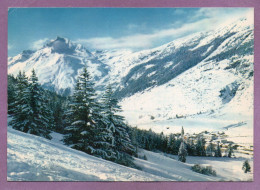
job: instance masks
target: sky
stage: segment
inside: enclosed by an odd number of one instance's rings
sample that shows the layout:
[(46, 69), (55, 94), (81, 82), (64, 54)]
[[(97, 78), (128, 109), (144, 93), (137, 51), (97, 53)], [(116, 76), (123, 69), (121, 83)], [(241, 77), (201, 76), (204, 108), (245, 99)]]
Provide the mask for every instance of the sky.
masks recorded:
[(36, 50), (42, 47), (48, 41), (56, 38), (57, 36), (69, 38), (71, 41), (82, 44), (89, 50), (112, 49), (127, 49), (135, 51), (156, 47), (181, 37), (194, 33), (210, 30), (248, 15), (253, 16), (253, 8), (10, 8), (8, 12), (8, 56), (14, 56), (20, 53), (24, 50)]

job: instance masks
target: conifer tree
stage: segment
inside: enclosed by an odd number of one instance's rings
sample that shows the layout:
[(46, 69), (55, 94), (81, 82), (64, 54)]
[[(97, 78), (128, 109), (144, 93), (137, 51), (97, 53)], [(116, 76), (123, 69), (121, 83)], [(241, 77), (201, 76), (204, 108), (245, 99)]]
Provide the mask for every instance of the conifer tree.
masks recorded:
[(199, 136), (197, 142), (196, 146), (196, 150), (197, 156), (206, 156), (205, 143), (205, 139), (203, 137)]
[(30, 125), (30, 117), (32, 117), (28, 114), (31, 110), (30, 103), (30, 95), (28, 90), (29, 86), (28, 79), (25, 74), (24, 72), (19, 71), (19, 73), (16, 78), (17, 81), (14, 87), (15, 91), (14, 101), (9, 106), (12, 117), (12, 119), (10, 123), (9, 124), (15, 129), (26, 133), (29, 131)]
[(115, 146), (115, 137), (114, 139), (115, 128), (114, 124), (110, 122), (103, 112), (103, 110), (104, 106), (99, 104), (96, 107), (93, 114), (95, 122), (96, 122), (95, 136), (95, 140), (96, 156), (101, 157), (108, 160), (115, 161), (116, 159), (116, 154), (114, 150)]
[(13, 109), (14, 103), (15, 102), (17, 97), (16, 96), (16, 86), (17, 82), (16, 78), (12, 75), (8, 75), (8, 114), (11, 115), (14, 113), (11, 110)]
[(116, 155), (114, 151), (114, 148), (115, 144), (113, 135), (114, 131), (114, 127), (112, 123), (105, 121), (107, 119), (103, 118), (98, 122), (98, 128), (96, 128), (95, 133), (95, 146), (96, 150), (95, 155), (104, 159), (114, 161), (116, 160)]
[(135, 148), (135, 155), (133, 156), (137, 156), (138, 154), (138, 130), (137, 132), (136, 128), (132, 128), (129, 130), (131, 130), (129, 134), (130, 136), (130, 137), (132, 143)]
[(46, 91), (46, 94), (49, 101), (48, 104), (49, 109), (52, 110), (53, 126), (53, 131), (55, 131), (59, 133), (64, 133), (64, 128), (66, 125), (64, 121), (64, 113), (66, 109), (67, 102), (67, 98), (69, 97), (64, 97), (59, 95), (54, 92), (48, 91)]
[(65, 144), (69, 145), (73, 148), (83, 151), (90, 154), (94, 154), (95, 150), (94, 148), (95, 134), (95, 122), (93, 118), (93, 115), (96, 104), (95, 97), (95, 93), (91, 79), (86, 67), (85, 67), (82, 72), (79, 76), (77, 80), (73, 95), (70, 102), (68, 106), (69, 108), (66, 114), (66, 119), (67, 127), (65, 128), (66, 132), (64, 139)]
[(167, 145), (167, 152), (173, 154), (175, 153), (176, 145), (175, 135), (174, 134), (170, 134), (168, 138)]
[(228, 149), (228, 156), (230, 159), (233, 153), (233, 149), (231, 144), (230, 142)]
[(47, 106), (47, 101), (44, 96), (44, 92), (40, 86), (38, 82), (38, 79), (34, 70), (32, 70), (32, 74), (30, 78), (30, 84), (28, 90), (30, 105), (30, 109), (28, 113), (28, 114), (30, 118), (30, 126), (28, 132), (31, 134), (33, 134), (44, 137), (48, 139), (51, 139), (50, 132), (52, 126), (53, 120), (52, 116), (51, 111)]
[(244, 173), (251, 172), (251, 166), (249, 164), (248, 160), (245, 160), (245, 162), (243, 164), (242, 170), (244, 170)]
[(187, 149), (188, 155), (193, 156), (197, 155), (196, 154), (196, 148), (194, 144), (193, 140), (189, 139), (187, 141), (186, 147), (187, 145)]
[(222, 157), (221, 149), (218, 141), (216, 152), (215, 155), (215, 157)]
[(167, 137), (162, 133), (164, 132), (161, 132), (160, 137), (160, 143), (157, 144), (159, 145), (161, 150), (164, 152), (168, 151), (167, 150)]
[(214, 156), (215, 154), (215, 150), (213, 145), (211, 141), (206, 150), (207, 154), (207, 156)]
[(51, 113), (47, 106), (47, 101), (44, 96), (44, 92), (38, 83), (38, 79), (36, 75), (34, 70), (32, 70), (32, 74), (30, 78), (29, 82), (24, 72), (19, 72), (17, 77), (16, 92), (16, 100), (12, 106), (12, 112), (13, 120), (9, 123), (13, 128), (19, 130), (23, 132), (32, 134), (50, 139), (51, 139), (50, 132), (52, 120)]
[(114, 143), (114, 149), (116, 156), (116, 161), (124, 165), (131, 165), (132, 163), (131, 159), (132, 159), (130, 155), (132, 155), (136, 152), (133, 145), (132, 144), (128, 131), (129, 129), (127, 125), (126, 125), (124, 121), (124, 117), (118, 114), (122, 111), (120, 106), (118, 104), (118, 100), (115, 98), (113, 96), (112, 86), (110, 85), (109, 84), (104, 95), (102, 99), (103, 109), (103, 113), (108, 120), (111, 132), (112, 131), (113, 131)]
[(178, 160), (182, 162), (186, 162), (187, 151), (186, 146), (184, 140), (184, 130), (182, 126), (181, 138), (182, 140), (179, 150), (178, 155)]

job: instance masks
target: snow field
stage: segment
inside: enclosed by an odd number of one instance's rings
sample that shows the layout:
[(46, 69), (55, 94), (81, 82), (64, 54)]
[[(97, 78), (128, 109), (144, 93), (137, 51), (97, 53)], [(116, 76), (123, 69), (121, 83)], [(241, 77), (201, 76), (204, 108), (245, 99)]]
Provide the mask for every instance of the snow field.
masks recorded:
[[(8, 156), (7, 171), (8, 181), (164, 181), (169, 180), (162, 177), (153, 175), (145, 172), (123, 166), (101, 159), (89, 155), (82, 152), (78, 151), (57, 143), (33, 135), (27, 134), (8, 128)], [(58, 141), (57, 137), (54, 141)]]
[[(147, 160), (136, 159), (136, 164), (141, 167), (143, 171), (150, 173), (156, 174), (163, 177), (178, 181), (253, 181), (253, 172), (247, 173), (245, 174), (242, 169), (243, 162), (248, 158), (251, 168), (251, 172), (253, 169), (253, 161), (252, 156), (241, 154), (234, 153), (237, 155), (237, 158), (231, 158), (223, 157), (219, 158), (215, 157), (203, 157), (187, 156), (186, 164), (178, 161), (178, 156), (172, 155), (168, 155), (161, 153), (156, 153), (144, 150), (141, 150), (141, 155), (146, 155)], [(216, 169), (217, 177), (209, 176), (197, 173), (191, 170), (191, 167), (195, 164), (199, 164), (203, 166), (211, 166), (215, 171)]]
[[(187, 156), (187, 163), (177, 162), (177, 156), (163, 154), (139, 149), (139, 157), (147, 156), (147, 161), (139, 158), (134, 158), (135, 164), (140, 167), (142, 171), (123, 166), (98, 158), (89, 155), (62, 145), (62, 135), (57, 133), (51, 133), (53, 139), (50, 141), (46, 139), (17, 131), (8, 127), (8, 147), (7, 180), (10, 181), (241, 181), (250, 181), (253, 177), (253, 172), (244, 174), (242, 170), (242, 163), (247, 158), (250, 162), (251, 168), (253, 168), (252, 160), (252, 156), (248, 155), (240, 154), (235, 153), (237, 158), (194, 157)], [(192, 171), (191, 168), (194, 164), (211, 165), (217, 173), (216, 177), (200, 174)]]

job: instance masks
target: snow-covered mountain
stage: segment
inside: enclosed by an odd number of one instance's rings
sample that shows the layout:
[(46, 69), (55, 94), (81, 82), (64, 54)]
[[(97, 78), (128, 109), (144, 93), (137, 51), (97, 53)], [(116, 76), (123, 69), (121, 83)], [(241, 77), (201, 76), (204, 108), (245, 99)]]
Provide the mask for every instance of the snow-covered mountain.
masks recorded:
[[(244, 18), (216, 30), (198, 33), (173, 41), (160, 47), (135, 53), (125, 52), (118, 53), (105, 51), (94, 53), (101, 61), (107, 63), (112, 69), (109, 76), (111, 81), (119, 84), (116, 93), (118, 97), (123, 98), (121, 104), (124, 111), (123, 113), (129, 123), (133, 126), (137, 126), (144, 129), (152, 129), (157, 132), (162, 132), (166, 133), (175, 132), (179, 132), (182, 125), (190, 132), (205, 130), (215, 130), (228, 129), (227, 133), (236, 138), (241, 139), (242, 134), (250, 138), (241, 140), (253, 144), (253, 96), (254, 54), (253, 50), (254, 44), (253, 21), (247, 18)], [(231, 129), (229, 126), (238, 126)]]
[[(246, 55), (253, 55), (253, 24), (245, 18), (232, 24), (213, 31), (198, 33), (179, 39), (173, 41), (160, 47), (148, 50), (132, 53), (128, 51), (112, 52), (114, 51), (98, 51), (94, 53), (101, 61), (109, 65), (111, 69), (108, 76), (111, 82), (116, 84), (118, 97), (131, 96), (137, 92), (141, 92), (148, 88), (162, 85), (177, 77), (177, 76), (202, 62), (210, 61), (218, 63), (220, 61), (233, 58), (235, 56), (243, 57)], [(234, 68), (239, 65), (238, 63), (230, 66)], [(233, 63), (236, 62), (232, 60)]]
[(60, 93), (71, 92), (75, 83), (78, 72), (86, 64), (95, 81), (98, 90), (107, 84), (112, 83), (116, 91), (115, 95), (120, 98), (124, 116), (130, 124), (147, 129), (151, 128), (158, 132), (166, 132), (180, 131), (180, 126), (184, 125), (186, 128), (211, 130), (231, 126), (235, 126), (239, 123), (243, 123), (242, 127), (247, 127), (248, 133), (252, 135), (253, 117), (253, 80), (254, 72), (253, 67), (254, 61), (253, 57), (254, 33), (253, 21), (248, 18), (244, 18), (212, 31), (198, 33), (178, 39), (157, 48), (135, 52), (125, 50), (117, 51), (108, 50), (91, 52), (81, 45), (72, 43), (67, 39), (58, 37), (37, 51), (26, 51), (8, 60), (8, 73), (16, 75), (20, 69), (25, 71), (28, 76), (33, 68), (34, 68), (41, 84)]
[(65, 38), (57, 37), (56, 39), (51, 41), (45, 45), (40, 49), (36, 51), (27, 50), (16, 56), (8, 59), (8, 73), (10, 74), (17, 75), (20, 70), (25, 71), (29, 77), (33, 68), (35, 70), (41, 84), (45, 87), (49, 89), (54, 90), (59, 93), (64, 94), (69, 94), (74, 87), (76, 80), (76, 78), (80, 70), (85, 66), (86, 64), (95, 81), (99, 81), (108, 73), (108, 69), (106, 65), (101, 62), (90, 52), (86, 48), (79, 44), (76, 44)]

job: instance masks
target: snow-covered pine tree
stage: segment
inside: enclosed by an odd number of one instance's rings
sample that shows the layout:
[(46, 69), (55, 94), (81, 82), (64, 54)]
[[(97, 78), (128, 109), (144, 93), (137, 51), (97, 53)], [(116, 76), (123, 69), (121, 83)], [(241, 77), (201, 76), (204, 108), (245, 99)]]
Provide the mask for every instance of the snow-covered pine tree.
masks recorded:
[(182, 162), (186, 162), (187, 151), (186, 146), (184, 140), (184, 130), (182, 126), (181, 139), (182, 140), (181, 143), (178, 154), (178, 160)]
[(96, 151), (95, 152), (95, 156), (100, 157), (107, 160), (115, 161), (116, 159), (116, 155), (114, 149), (114, 144), (115, 144), (113, 135), (114, 129), (113, 123), (111, 123), (104, 121), (107, 119), (103, 118), (102, 119), (98, 121), (98, 126), (95, 131), (95, 143), (94, 141)]
[(95, 152), (95, 156), (100, 157), (107, 160), (115, 161), (116, 159), (116, 155), (114, 150), (115, 142), (114, 135), (115, 131), (115, 127), (114, 124), (109, 121), (108, 118), (106, 118), (103, 112), (103, 106), (101, 105), (97, 105), (93, 114), (96, 123), (95, 136), (95, 141), (94, 143), (96, 151)]
[(201, 136), (199, 136), (197, 141), (196, 148), (196, 152), (197, 156), (206, 156), (205, 143), (205, 139)]
[(188, 154), (188, 155), (193, 156), (197, 155), (196, 154), (196, 148), (192, 139), (188, 139), (187, 142), (186, 146)]
[(242, 170), (245, 172), (243, 173), (251, 172), (251, 167), (248, 161), (249, 160), (245, 160), (245, 162), (243, 163)]
[(29, 80), (30, 82), (29, 87), (27, 91), (27, 94), (29, 94), (30, 109), (28, 113), (30, 122), (28, 133), (33, 134), (44, 137), (48, 139), (51, 139), (50, 133), (51, 127), (52, 129), (53, 120), (51, 111), (48, 107), (47, 105), (47, 101), (44, 96), (44, 92), (42, 88), (40, 86), (38, 82), (38, 79), (34, 70), (32, 70), (32, 74)]
[(171, 154), (174, 154), (175, 152), (176, 146), (176, 142), (175, 135), (174, 134), (170, 134), (167, 139), (167, 152)]
[(67, 101), (68, 97), (65, 97), (57, 94), (57, 93), (49, 91), (46, 90), (46, 97), (49, 101), (48, 102), (48, 106), (51, 111), (52, 109), (53, 125), (53, 131), (64, 134), (64, 126), (66, 126), (64, 122), (64, 113), (66, 109)]
[(66, 115), (66, 119), (67, 127), (65, 128), (66, 134), (64, 137), (64, 142), (71, 147), (85, 152), (90, 154), (94, 154), (95, 150), (94, 146), (95, 136), (95, 122), (93, 118), (93, 113), (95, 105), (96, 107), (96, 102), (95, 97), (96, 99), (95, 91), (93, 87), (93, 83), (91, 82), (91, 78), (88, 72), (86, 67), (84, 67), (82, 72), (79, 76), (75, 87), (73, 95), (68, 106), (69, 108), (65, 115)]
[(214, 146), (212, 142), (209, 142), (211, 143), (207, 146), (206, 153), (207, 156), (214, 156), (216, 151), (215, 150)]
[(19, 72), (17, 77), (16, 92), (16, 100), (13, 104), (11, 110), (13, 118), (10, 124), (13, 128), (19, 130), (23, 132), (32, 134), (44, 137), (51, 140), (50, 132), (51, 124), (53, 120), (51, 112), (47, 106), (47, 101), (44, 96), (44, 92), (38, 83), (38, 79), (33, 69), (32, 75), (29, 82), (24, 72)]
[(124, 165), (133, 165), (131, 155), (135, 154), (135, 149), (130, 139), (128, 132), (128, 127), (125, 123), (124, 121), (124, 117), (123, 117), (117, 114), (122, 111), (120, 106), (118, 104), (118, 100), (113, 97), (113, 93), (111, 84), (110, 86), (109, 84), (104, 95), (102, 99), (102, 102), (104, 106), (103, 109), (103, 113), (108, 119), (110, 126), (111, 131), (114, 131), (114, 150), (116, 154), (116, 162), (117, 162)]
[(218, 141), (216, 152), (215, 155), (215, 157), (222, 157), (221, 149)]
[(115, 132), (115, 128), (114, 123), (111, 122), (110, 119), (112, 117), (110, 112), (111, 112), (107, 104), (108, 104), (108, 92), (106, 91), (103, 95), (101, 99), (101, 103), (96, 106), (95, 111), (95, 119), (98, 124), (96, 129), (95, 142), (96, 152), (96, 156), (101, 157), (105, 159), (115, 161), (116, 159), (116, 154), (114, 150), (115, 142), (114, 134)]
[(228, 147), (228, 155), (227, 155), (230, 159), (233, 153), (233, 151), (232, 144), (230, 143)]
[(138, 154), (138, 133), (136, 129), (137, 128), (130, 128), (130, 130), (131, 130), (129, 134), (130, 136), (130, 137), (132, 143), (135, 148), (135, 155), (133, 156), (137, 156)]
[(9, 124), (15, 129), (26, 133), (29, 131), (30, 125), (30, 121), (31, 117), (29, 114), (30, 110), (31, 112), (30, 101), (30, 96), (28, 88), (29, 88), (28, 78), (26, 76), (24, 72), (19, 71), (19, 73), (16, 78), (16, 82), (14, 85), (14, 91), (15, 89), (14, 96), (15, 94), (13, 103), (10, 103), (9, 110), (11, 114), (12, 118), (11, 122)]
[(159, 145), (161, 150), (164, 152), (168, 151), (167, 150), (167, 137), (162, 133), (164, 132), (161, 132), (160, 137), (160, 141)]
[(178, 156), (178, 160), (182, 162), (186, 162), (187, 150), (186, 149), (185, 144), (186, 143), (182, 142), (179, 149)]
[(16, 89), (15, 89), (17, 82), (16, 78), (12, 75), (8, 75), (8, 114), (11, 115), (13, 114), (11, 110), (12, 110), (12, 105), (13, 107), (15, 100), (16, 102)]

